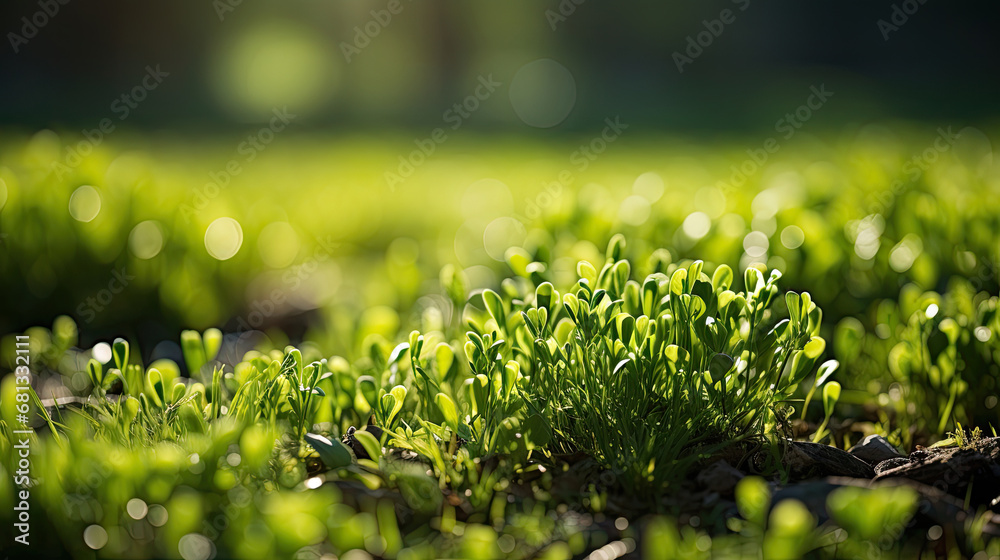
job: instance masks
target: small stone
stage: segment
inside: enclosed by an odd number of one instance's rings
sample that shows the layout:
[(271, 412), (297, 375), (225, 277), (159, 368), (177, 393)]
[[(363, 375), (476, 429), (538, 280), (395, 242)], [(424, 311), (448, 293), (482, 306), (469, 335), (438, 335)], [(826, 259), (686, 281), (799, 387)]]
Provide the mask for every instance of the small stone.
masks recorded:
[(880, 475), (885, 472), (897, 467), (909, 464), (910, 460), (904, 457), (894, 457), (880, 462), (875, 465), (875, 469), (876, 475)]
[(873, 466), (877, 465), (886, 460), (903, 457), (903, 455), (883, 437), (879, 435), (870, 435), (865, 438), (859, 443), (851, 448), (849, 452), (860, 459)]
[(743, 473), (729, 465), (725, 460), (720, 460), (713, 463), (698, 473), (696, 480), (705, 490), (723, 495), (731, 495), (737, 483), (744, 477)]
[(845, 476), (857, 478), (873, 478), (876, 474), (871, 466), (848, 452), (837, 448), (817, 443), (807, 442), (789, 441), (786, 448), (783, 463), (788, 468), (791, 479), (800, 480), (830, 476)]

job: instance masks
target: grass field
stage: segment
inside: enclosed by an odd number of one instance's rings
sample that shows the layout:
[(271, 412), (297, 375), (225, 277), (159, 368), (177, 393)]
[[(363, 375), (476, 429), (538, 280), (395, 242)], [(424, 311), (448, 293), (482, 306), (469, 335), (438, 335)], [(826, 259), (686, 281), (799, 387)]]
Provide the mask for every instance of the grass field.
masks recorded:
[[(908, 485), (840, 486), (813, 507), (802, 480), (788, 460), (793, 439), (845, 450), (876, 433), (905, 453), (934, 444), (967, 450), (995, 434), (1000, 350), (997, 264), (1000, 260), (1000, 174), (992, 159), (993, 130), (909, 122), (797, 132), (791, 137), (645, 137), (612, 120), (593, 135), (543, 141), (459, 135), (429, 151), (426, 134), (333, 138), (259, 130), (244, 137), (189, 140), (165, 133), (117, 137), (96, 146), (70, 134), (7, 135), (0, 147), (0, 278), (3, 381), (0, 505), (16, 538), (20, 503), (30, 504), (31, 539), (50, 534), (38, 550), (75, 557), (254, 558), (528, 558), (707, 557), (851, 558), (872, 554), (931, 558), (946, 549), (1000, 555), (989, 506), (976, 509), (972, 482), (953, 522), (924, 527), (926, 495)], [(732, 482), (705, 476), (722, 459)]]

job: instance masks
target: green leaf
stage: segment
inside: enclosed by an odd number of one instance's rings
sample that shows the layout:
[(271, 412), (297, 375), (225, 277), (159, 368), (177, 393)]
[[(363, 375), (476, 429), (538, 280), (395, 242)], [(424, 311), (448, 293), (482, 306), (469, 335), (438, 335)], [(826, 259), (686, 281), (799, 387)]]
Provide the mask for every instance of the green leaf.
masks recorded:
[(685, 289), (687, 276), (687, 270), (679, 267), (672, 275), (670, 279), (670, 290), (671, 294), (678, 295), (685, 293)]
[(836, 360), (828, 360), (819, 367), (815, 384), (817, 388), (823, 385), (832, 374), (836, 371), (839, 366), (839, 362)]
[(626, 246), (626, 239), (621, 233), (615, 235), (610, 239), (606, 253), (606, 257), (612, 261), (617, 261), (621, 259)]
[(129, 362), (129, 343), (124, 339), (120, 338), (116, 338), (113, 343), (112, 347), (114, 359), (116, 367), (120, 370), (124, 372)]
[(558, 294), (554, 289), (553, 285), (548, 282), (544, 282), (536, 288), (535, 294), (536, 300), (535, 298), (536, 305), (540, 310), (545, 308), (546, 312), (550, 307), (553, 296), (554, 294), (558, 298)]
[(286, 348), (286, 353), (287, 357), (290, 361), (291, 366), (291, 370), (295, 375), (297, 380), (301, 381), (304, 367), (303, 359), (301, 353), (301, 351), (296, 348), (288, 347), (290, 348)]
[(723, 353), (715, 353), (710, 361), (709, 370), (713, 384), (721, 381), (732, 368), (734, 364), (734, 361), (732, 357)]
[(691, 319), (696, 321), (702, 317), (706, 311), (707, 307), (706, 304), (702, 298), (698, 296), (692, 296), (690, 301), (689, 310)]
[(209, 361), (215, 360), (217, 357), (223, 341), (223, 334), (218, 328), (208, 328), (203, 334), (204, 349), (206, 360)]
[(659, 283), (655, 277), (649, 275), (643, 284), (642, 289), (642, 314), (649, 316), (653, 316), (659, 303), (658, 298), (658, 293)]
[(160, 407), (164, 407), (166, 403), (162, 375), (156, 368), (150, 368), (147, 372), (147, 380), (148, 388), (151, 392), (151, 395), (154, 399), (154, 404)]
[(443, 377), (447, 376), (449, 372), (452, 368), (455, 360), (455, 355), (451, 346), (444, 342), (440, 342), (435, 349), (435, 355), (439, 374)]
[(355, 439), (360, 443), (370, 458), (377, 463), (380, 459), (382, 455), (382, 446), (378, 439), (371, 433), (365, 429), (363, 430), (355, 430), (354, 435)]
[(613, 289), (616, 294), (622, 295), (631, 273), (630, 262), (623, 260), (616, 262), (611, 271)]
[(472, 399), (476, 406), (476, 410), (480, 413), (485, 413), (488, 404), (487, 399), (487, 386), (488, 380), (486, 376), (482, 374), (478, 374), (469, 381)]
[(512, 271), (518, 276), (525, 277), (529, 277), (528, 267), (532, 260), (530, 254), (522, 248), (516, 247), (510, 247), (505, 253), (505, 259)]
[(307, 433), (305, 437), (306, 442), (316, 450), (324, 464), (331, 469), (335, 469), (345, 467), (352, 463), (352, 457), (350, 452), (347, 447), (338, 441), (333, 441), (319, 434)]
[(628, 280), (625, 284), (621, 297), (623, 301), (623, 309), (630, 314), (642, 314), (641, 288), (639, 284), (633, 280)]
[(718, 296), (718, 308), (721, 314), (731, 302), (737, 298), (735, 292), (728, 290), (723, 290)]
[(577, 265), (577, 273), (579, 278), (587, 280), (589, 284), (593, 285), (596, 283), (598, 274), (594, 266), (589, 261), (579, 261)]
[(824, 339), (819, 337), (812, 337), (806, 344), (804, 348), (804, 352), (806, 356), (812, 359), (816, 359), (820, 357), (824, 351), (826, 344)]
[[(455, 403), (449, 396), (443, 393), (438, 393), (435, 397), (435, 402), (438, 408), (441, 412), (445, 422), (453, 431), (457, 432), (459, 423), (458, 412)], [(476, 383), (475, 379), (472, 383)]]
[(379, 407), (378, 409), (383, 417), (379, 418), (381, 426), (387, 429), (390, 428), (391, 420), (393, 412), (397, 405), (401, 406), (403, 404), (398, 402), (395, 396), (386, 392), (379, 397)]
[(635, 319), (630, 315), (625, 313), (621, 313), (616, 316), (615, 321), (616, 333), (618, 337), (626, 347), (630, 346), (635, 328)]
[(173, 386), (170, 403), (176, 403), (181, 400), (184, 396), (188, 387), (182, 383), (179, 382)]
[(200, 333), (194, 330), (186, 330), (181, 332), (181, 345), (183, 354), (189, 375), (193, 377), (199, 373), (200, 369), (207, 361), (205, 354), (205, 348)]
[(104, 374), (103, 373), (103, 366), (98, 360), (91, 358), (87, 364), (87, 372), (92, 385), (95, 389), (98, 388), (103, 387)]
[(409, 344), (411, 352), (411, 360), (418, 360), (421, 354), (424, 338), (419, 331), (415, 330), (409, 334)]
[(405, 352), (410, 349), (410, 345), (407, 341), (399, 344), (394, 348), (390, 354), (387, 362), (387, 366), (391, 366), (397, 363), (401, 359)]
[(676, 345), (672, 344), (665, 347), (665, 357), (671, 362), (676, 364), (685, 362), (688, 360), (689, 354), (687, 350)]
[(841, 386), (837, 381), (832, 381), (823, 386), (823, 396), (824, 410), (827, 417), (832, 416), (833, 410), (841, 395)]
[(551, 439), (551, 431), (548, 424), (544, 418), (538, 414), (532, 414), (521, 424), (522, 436), (528, 449), (541, 448), (547, 445)]
[(800, 322), (801, 316), (800, 312), (801, 302), (800, 298), (798, 294), (790, 291), (785, 294), (786, 305), (789, 315), (790, 322), (794, 325), (798, 325)]
[(126, 428), (129, 427), (137, 415), (140, 409), (140, 404), (139, 399), (129, 396), (125, 398), (122, 410), (123, 415), (122, 420), (123, 424)]
[(761, 272), (757, 268), (750, 266), (745, 270), (744, 277), (746, 291), (750, 294), (755, 294), (758, 290), (758, 289), (763, 287), (763, 280)]
[(504, 400), (507, 400), (512, 392), (520, 372), (520, 366), (518, 362), (514, 360), (509, 360), (504, 366), (501, 372), (503, 387), (503, 396)]
[[(204, 433), (207, 427), (202, 413), (194, 406), (193, 402), (189, 401), (181, 406), (178, 414), (181, 423), (189, 433)], [(178, 385), (182, 387), (183, 385)]]
[(402, 385), (396, 385), (390, 390), (390, 394), (391, 394), (397, 399), (398, 405), (393, 411), (393, 414), (397, 414), (403, 405), (403, 403), (407, 394), (407, 389)]
[(387, 429), (391, 429), (394, 420), (403, 407), (406, 391), (405, 387), (398, 385), (392, 389), (390, 393), (383, 394), (380, 398), (380, 408), (385, 416), (382, 419), (385, 425), (383, 427)]
[(712, 278), (712, 283), (713, 287), (716, 292), (728, 290), (731, 287), (734, 275), (731, 267), (725, 264), (722, 264), (716, 268)]
[(613, 375), (618, 375), (621, 370), (625, 368), (625, 366), (633, 360), (631, 358), (627, 358), (620, 361), (615, 367), (613, 371)]
[(771, 495), (767, 484), (762, 478), (755, 476), (747, 476), (738, 482), (735, 489), (735, 497), (738, 510), (743, 518), (760, 528), (763, 529), (767, 513), (769, 509)]
[[(363, 400), (367, 406), (367, 410), (370, 410), (376, 406), (378, 395), (378, 388), (374, 378), (366, 375), (367, 376), (360, 376), (357, 381), (357, 388), (358, 394)], [(364, 414), (368, 412), (366, 411), (361, 413)]]
[(503, 301), (499, 294), (489, 289), (485, 289), (482, 293), (483, 300), (488, 312), (501, 330), (506, 329), (506, 315), (504, 309)]

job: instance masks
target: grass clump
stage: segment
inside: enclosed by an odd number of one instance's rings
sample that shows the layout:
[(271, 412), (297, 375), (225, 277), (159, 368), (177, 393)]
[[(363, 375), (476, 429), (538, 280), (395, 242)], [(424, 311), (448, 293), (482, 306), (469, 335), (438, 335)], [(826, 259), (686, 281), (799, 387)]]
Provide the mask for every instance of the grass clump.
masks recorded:
[(481, 321), (470, 320), (475, 330), (468, 334), (474, 345), (473, 371), (488, 355), (515, 365), (524, 377), (525, 405), (544, 414), (555, 437), (552, 449), (561, 452), (584, 451), (616, 473), (627, 490), (657, 489), (685, 474), (700, 455), (742, 442), (758, 444), (775, 436), (785, 403), (814, 367), (826, 345), (819, 335), (822, 313), (807, 293), (788, 292), (783, 299), (790, 317), (776, 322), (780, 272), (774, 271), (766, 278), (757, 268), (747, 268), (741, 289), (735, 288), (732, 268), (720, 264), (709, 277), (701, 260), (683, 266), (654, 257), (649, 275), (633, 278), (633, 265), (623, 257), (625, 239), (617, 235), (608, 246), (606, 261), (600, 270), (584, 260), (577, 267), (577, 281), (561, 295), (550, 282), (508, 282), (501, 294), (486, 289), (482, 296), (488, 315)]

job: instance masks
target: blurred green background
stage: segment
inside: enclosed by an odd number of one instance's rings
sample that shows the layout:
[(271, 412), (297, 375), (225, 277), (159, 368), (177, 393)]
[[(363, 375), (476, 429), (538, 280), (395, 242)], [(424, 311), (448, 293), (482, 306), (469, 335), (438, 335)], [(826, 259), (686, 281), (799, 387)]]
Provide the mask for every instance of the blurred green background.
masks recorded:
[[(694, 131), (770, 128), (778, 117), (798, 105), (810, 85), (825, 83), (837, 93), (837, 103), (824, 111), (823, 122), (863, 121), (888, 117), (967, 119), (995, 118), (998, 40), (993, 28), (1000, 9), (993, 3), (897, 2), (759, 2), (747, 0), (599, 3), (580, 0), (488, 3), (398, 0), (389, 14), (390, 1), (336, 2), (293, 0), (134, 3), (118, 0), (62, 5), (54, 16), (34, 19), (45, 24), (25, 26), (40, 8), (36, 1), (8, 2), (0, 9), (9, 48), (0, 50), (5, 87), (0, 90), (0, 120), (34, 131), (41, 127), (92, 127), (110, 112), (110, 104), (139, 83), (148, 65), (159, 66), (170, 78), (127, 117), (129, 126), (176, 129), (182, 127), (213, 131), (266, 118), (273, 107), (287, 105), (300, 115), (296, 126), (342, 133), (438, 124), (444, 110), (471, 93), (480, 74), (491, 74), (508, 88), (527, 63), (549, 57), (566, 69), (576, 87), (574, 109), (548, 133), (589, 130), (605, 116), (620, 114), (645, 128)], [(469, 125), (485, 129), (501, 128), (548, 138), (519, 120), (505, 91), (501, 99), (484, 105)], [(556, 101), (571, 90), (558, 88), (559, 72), (526, 73), (517, 89), (535, 105)], [(676, 53), (692, 58), (678, 72)], [(701, 44), (690, 48), (688, 37)]]
[(465, 268), (475, 288), (494, 286), (508, 273), (503, 254), (512, 245), (545, 252), (554, 275), (593, 254), (618, 230), (686, 257), (786, 268), (789, 288), (813, 290), (836, 318), (862, 312), (875, 297), (895, 297), (904, 283), (942, 290), (953, 273), (982, 276), (981, 288), (995, 292), (996, 227), (990, 202), (997, 186), (992, 157), (997, 67), (992, 5), (756, 2), (674, 3), (509, 2), (499, 5), (452, 2), (219, 2), (136, 5), (117, 1), (44, 8), (28, 1), (3, 6), (9, 46), (0, 52), (5, 87), (0, 89), (0, 231), (3, 235), (0, 331), (13, 332), (69, 312), (82, 326), (84, 344), (124, 332), (145, 343), (144, 354), (185, 327), (219, 326), (228, 331), (277, 328), (293, 337), (318, 336), (334, 351), (349, 352), (374, 323), (390, 337), (418, 317), (443, 263)]

